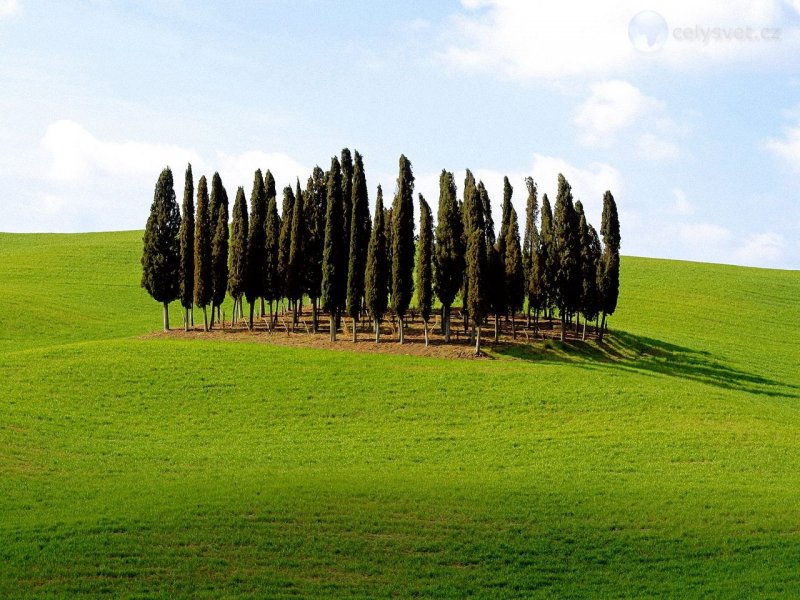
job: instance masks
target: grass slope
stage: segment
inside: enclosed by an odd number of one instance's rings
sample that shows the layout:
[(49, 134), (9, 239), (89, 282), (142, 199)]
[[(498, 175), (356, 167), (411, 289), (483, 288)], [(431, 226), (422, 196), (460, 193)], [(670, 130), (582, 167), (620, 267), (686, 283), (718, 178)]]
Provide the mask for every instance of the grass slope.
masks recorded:
[(140, 338), (160, 326), (160, 308), (139, 287), (140, 232), (69, 235), (0, 235), (0, 277), (6, 290), (0, 330), (0, 597), (279, 597), (500, 596), (707, 597), (791, 596), (800, 590), (800, 414), (800, 273), (632, 258), (623, 260), (623, 290), (612, 343), (603, 349), (591, 344), (511, 352), (492, 361), (452, 361), (414, 357), (356, 354), (254, 344)]

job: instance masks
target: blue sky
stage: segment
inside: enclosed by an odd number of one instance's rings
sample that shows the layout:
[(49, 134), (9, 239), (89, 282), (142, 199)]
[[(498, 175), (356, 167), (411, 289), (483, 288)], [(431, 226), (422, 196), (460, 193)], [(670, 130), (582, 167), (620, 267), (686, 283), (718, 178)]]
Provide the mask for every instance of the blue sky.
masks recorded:
[[(553, 195), (558, 171), (566, 175), (597, 226), (603, 190), (611, 188), (619, 204), (625, 254), (800, 269), (800, 1), (763, 0), (678, 3), (651, 1), (537, 3), (505, 0), (464, 0), (460, 2), (339, 2), (315, 0), (216, 3), (173, 0), (50, 2), (0, 0), (0, 231), (87, 231), (143, 228), (156, 179), (163, 165), (172, 166), (180, 189), (186, 161), (192, 160), (196, 176), (219, 170), (230, 195), (241, 184), (249, 194), (254, 168), (271, 169), (281, 187), (305, 179), (315, 163), (325, 168), (344, 145), (363, 153), (372, 203), (378, 182), (391, 195), (400, 152), (411, 158), (419, 191), (436, 204), (440, 169), (454, 170), (461, 185), (466, 166), (485, 181), (498, 211), (504, 173), (513, 181), (517, 210), (524, 210), (524, 176), (533, 175), (542, 191)], [(666, 25), (652, 48), (629, 36), (631, 20), (643, 10), (653, 11)]]

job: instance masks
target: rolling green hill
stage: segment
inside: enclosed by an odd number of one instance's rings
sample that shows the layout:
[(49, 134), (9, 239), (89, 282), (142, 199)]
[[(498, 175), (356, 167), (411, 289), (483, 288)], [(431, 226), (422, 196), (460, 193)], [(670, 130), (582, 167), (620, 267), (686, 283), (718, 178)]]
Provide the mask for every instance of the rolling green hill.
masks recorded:
[(160, 326), (160, 307), (139, 288), (140, 232), (72, 235), (0, 235), (0, 279), (4, 293), (0, 325), (0, 597), (346, 597), (585, 596), (766, 597), (797, 596), (800, 587), (800, 273), (625, 257), (618, 315), (611, 319), (611, 343), (497, 352), (492, 360), (454, 360), (341, 352), (250, 343), (142, 337)]

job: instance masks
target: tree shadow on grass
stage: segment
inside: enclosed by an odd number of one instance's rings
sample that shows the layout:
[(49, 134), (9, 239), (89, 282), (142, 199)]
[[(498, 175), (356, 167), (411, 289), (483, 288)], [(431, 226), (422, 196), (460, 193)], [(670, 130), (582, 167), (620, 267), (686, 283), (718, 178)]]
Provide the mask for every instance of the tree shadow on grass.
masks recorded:
[(585, 368), (612, 368), (641, 373), (670, 376), (711, 385), (725, 389), (785, 398), (798, 398), (798, 386), (775, 380), (725, 364), (716, 359), (709, 352), (676, 345), (664, 341), (620, 331), (613, 331), (603, 342), (572, 340), (563, 343), (551, 340), (537, 341), (531, 344), (497, 344), (492, 350), (492, 354), (533, 362), (571, 364)]

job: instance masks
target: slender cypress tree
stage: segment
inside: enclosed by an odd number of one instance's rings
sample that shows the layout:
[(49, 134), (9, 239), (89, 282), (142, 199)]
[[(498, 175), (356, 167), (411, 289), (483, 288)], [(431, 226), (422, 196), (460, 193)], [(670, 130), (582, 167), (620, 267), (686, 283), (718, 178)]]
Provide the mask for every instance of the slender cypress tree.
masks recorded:
[(185, 184), (182, 208), (182, 218), (180, 228), (180, 296), (181, 304), (184, 310), (184, 328), (187, 332), (190, 323), (189, 312), (193, 306), (194, 274), (194, 230), (195, 226), (194, 215), (194, 188), (191, 164), (188, 164), (185, 175)]
[[(261, 298), (260, 307), (260, 314), (262, 318), (265, 317), (265, 299), (269, 298), (277, 300), (281, 291), (275, 288), (278, 280), (277, 271), (277, 267), (273, 266), (271, 273), (265, 281), (264, 293)], [(264, 175), (264, 181), (266, 200), (265, 205), (269, 211), (270, 202), (275, 201), (276, 205), (278, 201), (275, 180), (269, 168)], [(276, 234), (275, 240), (279, 240), (280, 225), (281, 223), (279, 218), (278, 234)], [(277, 253), (272, 255), (275, 261), (277, 261)], [(269, 266), (264, 266), (265, 270), (269, 270)], [(272, 302), (269, 303), (272, 311)], [(268, 250), (267, 255), (270, 256)]]
[(451, 306), (463, 282), (464, 274), (464, 253), (465, 253), (462, 218), (459, 204), (456, 197), (457, 192), (453, 174), (442, 169), (439, 182), (440, 192), (437, 219), (434, 261), (434, 286), (437, 296), (442, 304), (442, 329), (446, 343), (450, 343), (450, 314)]
[(246, 262), (247, 272), (244, 289), (246, 297), (250, 307), (249, 316), (249, 328), (253, 329), (253, 321), (255, 301), (264, 297), (266, 256), (265, 221), (267, 207), (266, 202), (266, 193), (263, 176), (261, 170), (257, 169), (254, 175), (254, 181), (250, 201), (250, 209), (248, 241)]
[(421, 194), (419, 194), (420, 214), (420, 222), (418, 256), (418, 262), (416, 272), (416, 287), (420, 312), (423, 320), (425, 344), (428, 345), (428, 323), (432, 307), (433, 293), (433, 266), (434, 244), (432, 215), (430, 207)]
[(405, 316), (413, 294), (414, 242), (413, 196), (414, 182), (411, 162), (402, 154), (399, 161), (399, 173), (397, 183), (397, 192), (393, 209), (392, 226), (393, 230), (392, 241), (392, 307), (398, 317), (399, 325), (399, 343), (404, 343), (404, 332)]
[(510, 225), (512, 204), (511, 200), (513, 193), (513, 187), (511, 186), (507, 176), (504, 176), (504, 187), (500, 229), (497, 241), (497, 245), (501, 260), (505, 265), (506, 251), (506, 244), (507, 232)]
[(293, 206), (292, 225), (290, 240), (290, 246), (289, 259), (287, 267), (285, 284), (286, 294), (292, 306), (293, 314), (293, 329), (298, 323), (298, 305), (303, 296), (305, 275), (304, 270), (304, 251), (306, 230), (304, 220), (304, 196), (300, 189), (298, 179), (295, 201)]
[(364, 291), (364, 282), (369, 241), (369, 229), (365, 227), (365, 221), (369, 224), (369, 204), (367, 187), (362, 158), (359, 152), (355, 150), (355, 161), (351, 189), (352, 199), (351, 203), (352, 211), (350, 220), (349, 251), (346, 309), (353, 322), (352, 339), (356, 341), (357, 322), (361, 311), (361, 302)]
[(268, 201), (265, 228), (265, 242), (266, 246), (264, 272), (265, 281), (264, 286), (264, 297), (269, 301), (271, 317), (271, 323), (275, 324), (277, 315), (273, 308), (273, 300), (278, 299), (280, 286), (279, 265), (280, 235), (282, 228), (282, 223), (278, 213), (276, 196), (272, 196)]
[(286, 186), (283, 191), (283, 200), (281, 216), (281, 225), (279, 237), (278, 264), (278, 284), (273, 291), (276, 300), (288, 296), (285, 289), (289, 259), (291, 242), (292, 222), (293, 212), (295, 201), (295, 196), (291, 186)]
[(563, 175), (559, 173), (557, 198), (554, 213), (554, 237), (556, 245), (557, 259), (556, 283), (557, 287), (558, 305), (561, 321), (561, 341), (565, 340), (567, 323), (571, 319), (571, 315), (579, 308), (581, 287), (580, 242), (578, 227), (578, 221), (573, 202), (571, 187)]
[(242, 294), (244, 293), (247, 270), (246, 266), (248, 241), (248, 219), (247, 206), (244, 189), (240, 186), (237, 190), (232, 216), (228, 290), (234, 301), (234, 306), (232, 318), (232, 324), (243, 316), (242, 305)]
[(227, 193), (223, 185), (219, 173), (215, 172), (212, 178), (212, 185), (210, 203), (211, 210), (210, 212), (213, 237), (212, 244), (212, 312), (210, 324), (213, 328), (215, 309), (217, 313), (217, 319), (221, 321), (220, 312), (227, 291), (229, 231), (228, 222), (229, 214)]
[(194, 287), (194, 303), (203, 309), (204, 331), (208, 331), (207, 306), (210, 302), (213, 294), (212, 281), (212, 263), (211, 246), (212, 236), (208, 189), (205, 176), (201, 176), (198, 184), (196, 210), (194, 250), (195, 256)]
[(540, 277), (544, 298), (543, 308), (551, 312), (556, 300), (556, 286), (557, 256), (553, 225), (553, 215), (549, 199), (545, 192), (542, 199), (540, 231), (541, 235), (541, 241), (539, 249)]
[(308, 179), (304, 196), (305, 222), (307, 231), (304, 258), (306, 278), (305, 290), (308, 294), (312, 304), (312, 328), (314, 333), (318, 333), (318, 316), (317, 312), (318, 302), (321, 293), (322, 271), (322, 262), (325, 226), (326, 208), (326, 177), (323, 170), (317, 165)]
[(383, 198), (382, 189), (379, 184), (377, 191), (377, 196), (374, 221), (369, 242), (365, 278), (365, 304), (373, 319), (375, 331), (375, 342), (379, 344), (380, 332), (380, 324), (387, 309), (388, 265), (386, 249), (387, 245), (385, 234), (385, 213), (383, 205)]
[(603, 200), (603, 211), (601, 221), (601, 234), (603, 238), (603, 249), (601, 261), (599, 283), (601, 302), (602, 321), (598, 336), (601, 341), (606, 325), (607, 316), (615, 313), (619, 292), (620, 252), (621, 241), (619, 219), (616, 204), (611, 191), (606, 191)]
[(387, 297), (391, 300), (392, 292), (392, 284), (393, 244), (393, 208), (390, 206), (385, 209), (384, 219), (384, 223), (386, 242), (387, 283)]
[(505, 294), (506, 306), (511, 313), (512, 333), (512, 339), (516, 338), (515, 317), (516, 312), (522, 309), (525, 292), (525, 278), (522, 257), (519, 228), (516, 211), (511, 205), (509, 223), (506, 229), (505, 246), (506, 251), (504, 264), (505, 268)]
[(527, 177), (525, 181), (528, 192), (528, 196), (526, 208), (526, 218), (525, 235), (523, 249), (523, 262), (525, 273), (525, 286), (528, 303), (527, 324), (530, 328), (531, 311), (534, 310), (534, 336), (537, 332), (539, 312), (544, 303), (544, 292), (542, 280), (541, 240), (537, 225), (539, 211), (537, 195), (537, 185), (531, 177)]
[(469, 235), (467, 244), (466, 263), (467, 284), (469, 292), (467, 305), (470, 319), (475, 335), (475, 353), (478, 357), (481, 352), (480, 346), (481, 342), (481, 326), (484, 314), (485, 304), (486, 266), (486, 258), (487, 254), (485, 236), (485, 232), (476, 226)]
[(330, 341), (336, 341), (336, 334), (338, 314), (343, 304), (346, 290), (346, 254), (344, 248), (344, 227), (342, 193), (342, 176), (340, 164), (336, 156), (332, 158), (327, 184), (327, 205), (323, 254), (323, 264), (322, 293), (321, 297), (323, 309), (330, 312)]
[(342, 181), (342, 200), (343, 204), (342, 208), (344, 235), (344, 241), (345, 261), (349, 256), (352, 210), (352, 195), (354, 168), (353, 159), (349, 148), (343, 148), (341, 152), (340, 162)]
[(179, 298), (180, 290), (179, 276), (181, 264), (180, 243), (179, 233), (181, 224), (181, 217), (175, 195), (172, 172), (166, 167), (161, 173), (155, 187), (154, 197), (143, 238), (143, 250), (141, 262), (143, 270), (141, 284), (154, 299), (163, 304), (163, 324), (165, 332), (169, 330), (169, 319), (168, 304)]
[(485, 245), (487, 253), (484, 293), (485, 309), (492, 313), (495, 319), (494, 336), (494, 341), (497, 342), (499, 338), (500, 320), (500, 315), (505, 313), (505, 268), (500, 256), (498, 241), (495, 236), (490, 199), (487, 190), (481, 180), (478, 185), (478, 192), (482, 206), (485, 232)]
[[(484, 242), (483, 246), (485, 249), (485, 231), (483, 207), (477, 185), (474, 176), (468, 168), (466, 174), (464, 190), (464, 198), (462, 208), (463, 231), (465, 251), (468, 250), (468, 246), (469, 238), (475, 229), (480, 230), (484, 236)], [(466, 263), (465, 266), (465, 274), (462, 289), (462, 299), (464, 316), (465, 334), (468, 322), (469, 306), (469, 278), (466, 272)]]
[(584, 317), (582, 339), (585, 339), (587, 321), (592, 321), (597, 317), (599, 304), (597, 281), (597, 273), (601, 251), (596, 231), (587, 222), (582, 203), (579, 201), (574, 205), (579, 218), (579, 230), (581, 250), (581, 289), (580, 310)]

